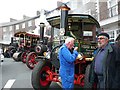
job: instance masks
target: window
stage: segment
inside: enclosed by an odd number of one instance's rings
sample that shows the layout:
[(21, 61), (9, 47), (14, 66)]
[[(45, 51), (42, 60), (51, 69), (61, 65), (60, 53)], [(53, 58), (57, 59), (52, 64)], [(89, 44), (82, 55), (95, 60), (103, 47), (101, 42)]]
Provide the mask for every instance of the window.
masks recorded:
[(109, 34), (111, 39), (114, 38), (114, 31), (111, 31), (107, 33)]
[(4, 34), (3, 36), (3, 40), (7, 40), (8, 39), (7, 36), (8, 38), (7, 34)]
[(19, 25), (16, 25), (16, 30), (20, 29), (19, 28)]
[(118, 14), (118, 11), (117, 0), (108, 0), (107, 3), (109, 11), (109, 17), (112, 17)]
[(120, 34), (120, 30), (117, 30), (117, 34)]
[(3, 34), (3, 40), (6, 41), (10, 41), (11, 40), (11, 36), (10, 33), (7, 33)]
[(28, 25), (29, 27), (32, 26), (32, 21), (28, 21)]
[(109, 0), (107, 1), (108, 7), (109, 8), (115, 6), (117, 4), (117, 0)]
[(22, 23), (22, 28), (25, 28), (25, 23)]
[(3, 28), (3, 32), (6, 32), (6, 29), (8, 28), (4, 27)]
[(9, 31), (12, 31), (12, 26), (9, 26)]

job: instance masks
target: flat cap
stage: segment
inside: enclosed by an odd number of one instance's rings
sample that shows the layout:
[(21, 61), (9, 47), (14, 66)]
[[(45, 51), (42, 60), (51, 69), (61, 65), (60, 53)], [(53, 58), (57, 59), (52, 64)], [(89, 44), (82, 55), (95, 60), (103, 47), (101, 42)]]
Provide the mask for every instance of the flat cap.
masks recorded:
[(106, 33), (101, 33), (97, 35), (97, 37), (102, 36), (106, 36), (109, 40), (109, 35)]

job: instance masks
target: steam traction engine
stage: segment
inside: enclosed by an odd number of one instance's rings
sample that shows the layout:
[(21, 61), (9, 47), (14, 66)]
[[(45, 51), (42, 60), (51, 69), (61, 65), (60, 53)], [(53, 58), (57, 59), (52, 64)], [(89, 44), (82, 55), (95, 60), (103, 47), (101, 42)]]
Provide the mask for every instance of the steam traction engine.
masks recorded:
[(99, 24), (93, 17), (89, 15), (77, 14), (68, 14), (68, 11), (69, 9), (65, 4), (58, 9), (61, 9), (61, 16), (56, 16), (49, 18), (47, 18), (47, 20), (50, 24), (52, 26), (51, 31), (51, 37), (49, 45), (50, 45), (49, 47), (43, 43), (44, 41), (43, 37), (44, 37), (42, 33), (44, 32), (44, 23), (40, 23), (40, 30), (42, 35), (41, 35), (42, 37), (40, 42), (41, 42), (39, 49), (39, 52), (41, 52), (41, 56), (37, 57), (36, 56), (36, 61), (38, 61), (37, 65), (35, 67), (32, 72), (32, 76), (31, 79), (32, 85), (35, 90), (40, 90), (49, 88), (49, 84), (50, 85), (52, 81), (55, 82), (61, 82), (59, 75), (59, 66), (58, 52), (60, 47), (64, 41), (66, 37), (70, 36), (75, 38), (75, 46), (78, 46), (79, 48), (79, 52), (82, 57), (83, 58), (78, 57), (75, 62), (75, 78), (74, 82), (75, 86), (78, 85), (81, 87), (85, 87), (87, 88), (92, 87), (91, 84), (88, 83), (88, 75), (91, 61), (93, 60), (93, 56), (92, 54), (93, 52), (96, 48), (96, 44), (95, 42), (96, 38), (96, 34), (99, 33), (100, 28)]
[(39, 35), (33, 33), (25, 32), (18, 32), (14, 34), (14, 40), (15, 38), (14, 42), (15, 40), (18, 44), (18, 46), (17, 50), (13, 55), (13, 59), (16, 61), (23, 61), (21, 62), (26, 63), (28, 67), (32, 68), (34, 67), (33, 63), (32, 65), (29, 63), (29, 58), (32, 58), (30, 60), (33, 59), (35, 59), (36, 55), (37, 56), (35, 52), (35, 46), (37, 45), (37, 41), (40, 39), (39, 36)]

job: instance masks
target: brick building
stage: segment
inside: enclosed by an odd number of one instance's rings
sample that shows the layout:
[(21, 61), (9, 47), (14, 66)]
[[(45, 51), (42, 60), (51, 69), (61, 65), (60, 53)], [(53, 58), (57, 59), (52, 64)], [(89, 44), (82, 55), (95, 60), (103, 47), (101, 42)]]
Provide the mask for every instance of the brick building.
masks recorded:
[(72, 8), (73, 7), (71, 12), (73, 13), (77, 13), (88, 14), (92, 16), (100, 23), (101, 29), (102, 31), (107, 32), (110, 36), (111, 41), (115, 41), (115, 40), (120, 33), (120, 0), (70, 0), (70, 4)]
[(35, 18), (39, 17), (38, 16), (31, 18), (27, 16), (24, 15), (23, 18), (23, 20), (18, 20), (10, 18), (10, 22), (0, 24), (0, 43), (5, 44), (9, 44), (11, 41), (11, 37), (15, 36), (14, 35), (14, 33), (21, 31), (33, 32), (31, 31), (35, 30), (36, 26), (35, 25)]

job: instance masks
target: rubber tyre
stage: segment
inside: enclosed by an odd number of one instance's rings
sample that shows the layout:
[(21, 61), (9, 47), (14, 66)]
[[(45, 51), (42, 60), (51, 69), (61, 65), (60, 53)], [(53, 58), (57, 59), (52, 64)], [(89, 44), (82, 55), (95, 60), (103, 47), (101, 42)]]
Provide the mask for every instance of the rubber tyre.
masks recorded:
[(53, 65), (49, 62), (44, 60), (40, 60), (35, 67), (32, 72), (32, 75), (31, 79), (32, 85), (35, 90), (47, 90), (49, 87), (51, 83), (51, 81), (47, 81), (45, 76), (46, 74), (46, 70), (51, 70), (52, 66)]
[(89, 79), (88, 80), (89, 76), (90, 68), (90, 63), (86, 68), (84, 81), (84, 88), (85, 90), (90, 89), (92, 89), (92, 84), (88, 81)]
[(63, 45), (59, 45), (59, 46), (54, 47), (51, 52), (51, 55), (50, 55), (52, 59), (51, 60), (52, 65), (56, 68), (60, 68), (60, 64), (58, 56), (58, 54), (59, 48)]

